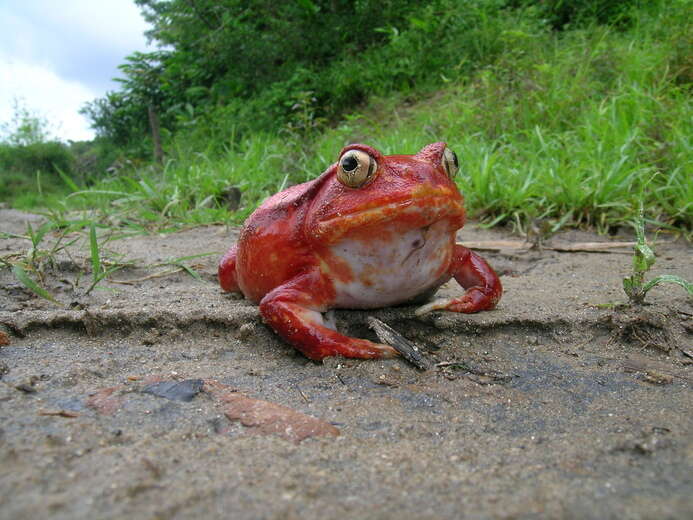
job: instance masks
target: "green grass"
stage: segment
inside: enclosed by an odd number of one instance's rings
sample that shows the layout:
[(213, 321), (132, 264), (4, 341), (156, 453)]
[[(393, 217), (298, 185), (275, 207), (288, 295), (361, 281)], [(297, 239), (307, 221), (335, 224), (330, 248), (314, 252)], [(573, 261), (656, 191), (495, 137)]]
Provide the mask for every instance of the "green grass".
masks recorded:
[[(514, 222), (522, 229), (530, 220), (545, 219), (555, 229), (565, 226), (591, 226), (603, 231), (636, 220), (640, 198), (644, 199), (647, 220), (689, 233), (693, 223), (693, 178), (691, 86), (691, 29), (683, 2), (670, 2), (655, 9), (639, 11), (631, 28), (621, 32), (600, 25), (558, 33), (548, 30), (502, 30), (500, 40), (486, 43), (504, 49), (491, 63), (454, 82), (440, 73), (439, 89), (423, 96), (413, 89), (383, 98), (375, 98), (332, 127), (323, 127), (320, 134), (288, 129), (277, 134), (249, 134), (220, 153), (192, 148), (186, 134), (178, 134), (168, 147), (169, 160), (163, 169), (141, 168), (107, 178), (52, 205), (52, 218), (65, 219), (71, 209), (94, 210), (103, 225), (126, 226), (136, 231), (166, 230), (213, 222), (240, 223), (265, 197), (291, 184), (313, 179), (335, 160), (342, 146), (350, 142), (366, 142), (386, 153), (414, 153), (430, 141), (445, 140), (457, 152), (462, 166), (458, 179), (471, 215), (489, 224)], [(239, 187), (243, 195), (241, 209), (231, 213), (225, 206), (223, 193), (229, 186)]]
[[(62, 253), (72, 259), (70, 249), (75, 250), (86, 248), (89, 252), (91, 277), (89, 281), (88, 270), (72, 260), (77, 268), (77, 275), (72, 284), (72, 302), (88, 296), (94, 289), (115, 290), (111, 287), (100, 286), (104, 282), (127, 284), (184, 272), (199, 282), (205, 282), (190, 261), (219, 253), (209, 252), (174, 258), (169, 258), (162, 262), (141, 266), (155, 272), (137, 280), (112, 280), (111, 275), (124, 268), (134, 266), (136, 262), (104, 248), (109, 242), (120, 237), (113, 229), (105, 228), (99, 236), (95, 221), (77, 220), (58, 225), (53, 221), (48, 220), (36, 229), (28, 222), (25, 234), (0, 232), (0, 238), (11, 238), (27, 240), (31, 247), (0, 255), (0, 267), (10, 268), (14, 276), (26, 289), (58, 306), (67, 307), (67, 304), (59, 300), (45, 288), (46, 283), (55, 273), (58, 253)], [(161, 271), (162, 267), (170, 269)]]
[(69, 194), (70, 190), (56, 176), (44, 174), (37, 172), (31, 175), (27, 175), (16, 172), (0, 170), (0, 201), (6, 202), (13, 207), (19, 209), (29, 210), (49, 204), (55, 204)]
[(642, 305), (648, 292), (656, 286), (665, 283), (672, 283), (681, 286), (687, 293), (689, 298), (693, 298), (693, 283), (689, 282), (677, 275), (667, 274), (659, 275), (645, 282), (645, 276), (652, 268), (656, 262), (656, 258), (654, 252), (648, 243), (646, 238), (643, 212), (641, 207), (639, 217), (634, 224), (637, 240), (634, 246), (634, 253), (632, 263), (632, 275), (623, 279), (623, 289), (628, 297), (630, 305)]

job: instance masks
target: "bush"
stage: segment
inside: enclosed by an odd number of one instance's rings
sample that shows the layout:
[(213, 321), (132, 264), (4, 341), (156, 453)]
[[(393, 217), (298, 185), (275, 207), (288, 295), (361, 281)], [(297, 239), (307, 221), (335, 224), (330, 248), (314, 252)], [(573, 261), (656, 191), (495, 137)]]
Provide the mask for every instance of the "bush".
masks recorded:
[(21, 174), (32, 178), (37, 172), (58, 177), (58, 170), (68, 174), (72, 171), (73, 159), (67, 146), (59, 142), (45, 142), (14, 146), (6, 144), (0, 144), (0, 171), (7, 173)]
[[(523, 42), (511, 34), (534, 35), (546, 31), (536, 12), (504, 9), (505, 2), (498, 0), (438, 0), (412, 11), (405, 19), (379, 20), (384, 25), (374, 28), (381, 38), (357, 49), (348, 47), (331, 59), (321, 64), (305, 63), (295, 67), (281, 78), (256, 87), (256, 92), (249, 98), (236, 97), (215, 106), (202, 104), (183, 110), (179, 108), (175, 132), (184, 135), (186, 142), (227, 142), (232, 135), (238, 140), (254, 132), (275, 132), (289, 129), (303, 134), (356, 110), (372, 96), (384, 96), (394, 92), (409, 93), (419, 98), (447, 83), (469, 75), (473, 71), (493, 63), (500, 54), (512, 52)], [(210, 152), (206, 144), (202, 149)]]
[(73, 158), (67, 146), (58, 142), (46, 142), (23, 145), (0, 144), (0, 175), (2, 179), (0, 186), (0, 200), (10, 202), (14, 207), (29, 208), (40, 204), (45, 194), (63, 193), (67, 190), (58, 174), (59, 170), (70, 176), (73, 166)]
[(512, 0), (507, 4), (512, 7), (528, 7), (535, 8), (540, 16), (544, 18), (554, 30), (564, 30), (569, 28), (583, 27), (590, 24), (608, 25), (619, 28), (628, 28), (633, 21), (632, 13), (635, 7), (643, 2), (639, 0)]

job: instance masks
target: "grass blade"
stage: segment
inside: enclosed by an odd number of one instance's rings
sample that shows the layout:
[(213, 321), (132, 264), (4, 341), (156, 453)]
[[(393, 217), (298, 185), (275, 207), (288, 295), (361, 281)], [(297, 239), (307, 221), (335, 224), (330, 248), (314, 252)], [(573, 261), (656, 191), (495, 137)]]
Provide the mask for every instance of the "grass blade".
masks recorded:
[(217, 252), (205, 252), (207, 253), (203, 253), (185, 256), (175, 258), (169, 261), (168, 263), (178, 263), (198, 258), (214, 255), (218, 255), (221, 253)]
[(13, 265), (12, 271), (16, 278), (26, 287), (37, 295), (58, 305), (63, 306), (60, 302), (56, 300), (53, 296), (31, 279), (21, 266), (17, 265)]
[(666, 282), (678, 284), (686, 290), (689, 296), (693, 296), (693, 284), (676, 275), (670, 275), (666, 274), (664, 275), (660, 275), (654, 278), (645, 284), (642, 289), (643, 294), (647, 293), (651, 289), (658, 284)]
[(80, 191), (80, 189), (74, 181), (67, 175), (63, 172), (61, 168), (56, 168), (56, 170), (59, 175), (65, 184), (74, 192), (76, 192)]
[(178, 263), (174, 264), (180, 267), (184, 270), (192, 277), (198, 281), (202, 282), (203, 281), (200, 275), (191, 267), (190, 267), (183, 263)]
[(93, 221), (90, 226), (90, 245), (92, 266), (93, 278), (96, 283), (99, 278), (98, 278), (101, 271), (101, 267), (100, 258), (97, 239), (96, 234), (95, 226)]

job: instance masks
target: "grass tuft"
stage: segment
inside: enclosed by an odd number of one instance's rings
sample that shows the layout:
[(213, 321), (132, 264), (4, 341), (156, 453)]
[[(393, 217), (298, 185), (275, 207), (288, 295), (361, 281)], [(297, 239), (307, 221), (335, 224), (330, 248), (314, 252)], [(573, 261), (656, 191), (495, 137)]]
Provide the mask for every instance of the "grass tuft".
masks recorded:
[(640, 215), (634, 226), (636, 234), (637, 240), (634, 246), (633, 265), (633, 274), (623, 280), (623, 285), (624, 291), (628, 297), (631, 304), (642, 305), (648, 292), (654, 287), (663, 283), (672, 283), (681, 286), (687, 293), (689, 298), (693, 297), (693, 284), (687, 281), (680, 276), (667, 274), (657, 276), (645, 283), (645, 276), (656, 263), (656, 258), (654, 252), (647, 242), (645, 234), (644, 223), (644, 216), (641, 206)]

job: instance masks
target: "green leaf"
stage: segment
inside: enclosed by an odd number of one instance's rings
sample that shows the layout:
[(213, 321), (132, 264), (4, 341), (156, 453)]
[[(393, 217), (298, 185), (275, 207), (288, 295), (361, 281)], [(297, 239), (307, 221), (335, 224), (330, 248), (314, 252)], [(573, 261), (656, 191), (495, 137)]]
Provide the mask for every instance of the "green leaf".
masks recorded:
[(186, 271), (189, 275), (198, 281), (202, 281), (202, 279), (198, 273), (192, 268), (183, 263), (178, 263), (174, 265), (176, 265), (180, 267)]
[(73, 192), (77, 192), (81, 190), (80, 189), (74, 181), (59, 168), (56, 167), (56, 170), (61, 178), (65, 183)]
[(643, 301), (645, 294), (641, 289), (642, 281), (637, 282), (635, 274), (634, 276), (625, 278), (623, 280), (623, 288), (630, 301), (635, 303), (639, 303)]
[(34, 246), (36, 245), (35, 238), (36, 235), (30, 222), (27, 222), (27, 235), (31, 241)]
[(693, 284), (678, 276), (674, 275), (664, 274), (666, 275), (660, 275), (654, 278), (645, 284), (642, 289), (643, 294), (647, 293), (650, 289), (661, 283), (672, 283), (677, 284), (684, 288), (687, 292), (689, 296), (693, 296)]
[(31, 240), (35, 240), (35, 246), (39, 245), (42, 241), (46, 234), (50, 231), (54, 229), (54, 224), (51, 222), (45, 222), (35, 231), (34, 238)]
[(152, 199), (156, 199), (157, 198), (157, 194), (155, 190), (143, 179), (139, 180), (139, 184), (144, 192)]
[(95, 282), (99, 280), (99, 275), (101, 271), (101, 265), (96, 232), (94, 223), (92, 222), (90, 225), (90, 247), (91, 253), (92, 269), (93, 279)]
[(31, 279), (21, 266), (17, 265), (13, 265), (12, 271), (16, 278), (26, 287), (37, 295), (58, 305), (63, 305), (58, 301), (47, 291), (38, 285), (35, 281)]
[(313, 14), (317, 14), (321, 8), (318, 6), (310, 0), (296, 0), (296, 3), (304, 9), (309, 12)]
[(216, 252), (205, 252), (207, 253), (203, 253), (185, 256), (175, 258), (171, 259), (168, 263), (175, 263), (175, 264), (186, 261), (198, 258), (205, 257), (213, 255), (217, 255), (220, 253)]
[(623, 279), (623, 286), (624, 290), (628, 296), (630, 296), (633, 289), (633, 282), (631, 278), (632, 277), (627, 277)]
[[(89, 294), (93, 290), (94, 290), (100, 282), (111, 274), (125, 267), (125, 265), (116, 265), (102, 272), (95, 276), (91, 284), (84, 293), (85, 296)], [(103, 289), (109, 290), (107, 287)]]
[(89, 190), (77, 191), (68, 195), (67, 198), (70, 198), (74, 196), (81, 195), (112, 195), (116, 196), (129, 197), (131, 193), (122, 191), (104, 190), (91, 189)]

